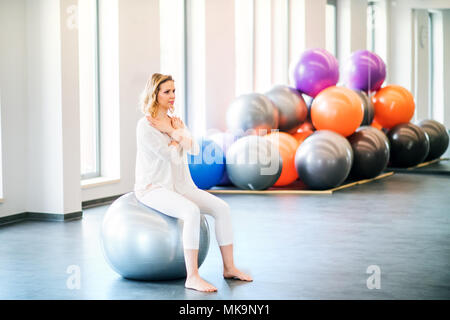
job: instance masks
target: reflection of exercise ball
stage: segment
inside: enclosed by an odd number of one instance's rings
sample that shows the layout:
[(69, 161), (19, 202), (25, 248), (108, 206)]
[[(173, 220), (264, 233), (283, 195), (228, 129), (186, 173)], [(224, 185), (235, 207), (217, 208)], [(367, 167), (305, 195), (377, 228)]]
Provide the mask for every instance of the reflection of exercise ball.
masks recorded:
[(255, 93), (240, 95), (232, 102), (227, 110), (226, 117), (227, 128), (234, 133), (239, 135), (244, 134), (248, 134), (247, 130), (252, 131), (249, 133), (255, 133), (259, 135), (263, 135), (269, 133), (273, 129), (278, 129), (279, 113), (273, 102), (263, 94)]
[(209, 189), (219, 183), (223, 176), (225, 168), (224, 153), (221, 147), (213, 141), (202, 137), (198, 142), (200, 146), (200, 152), (196, 155), (188, 155), (188, 165), (192, 179), (196, 186), (201, 189)]
[(445, 126), (437, 121), (429, 119), (431, 120), (423, 120), (417, 125), (422, 128), (428, 136), (430, 145), (430, 149), (428, 154), (425, 160), (428, 161), (433, 160), (439, 158), (443, 154), (444, 154), (448, 147), (449, 143), (449, 137), (448, 132)]
[[(186, 270), (184, 258), (184, 251), (182, 238), (183, 220), (168, 216), (144, 205), (136, 199), (135, 194), (131, 192), (122, 196), (113, 202), (105, 214), (101, 230), (101, 240), (104, 256), (112, 269), (127, 279), (142, 280), (167, 280), (186, 277)], [(205, 217), (201, 214), (200, 227), (200, 242), (198, 260), (198, 266), (202, 264), (206, 257), (209, 247), (210, 238), (208, 224)]]
[(367, 179), (373, 178), (379, 175), (386, 167), (389, 160), (390, 150), (389, 141), (386, 135), (382, 131), (370, 126), (364, 126), (357, 129), (357, 131), (347, 138), (352, 146), (354, 157), (352, 168), (350, 173), (352, 177)]
[(326, 130), (318, 130), (311, 135), (297, 148), (295, 159), (296, 167), (300, 180), (313, 189), (327, 189), (339, 186), (347, 177), (351, 169), (353, 158), (353, 152), (350, 143), (341, 135), (332, 131)]
[(390, 160), (390, 167), (411, 167), (420, 164), (427, 157), (429, 150), (429, 140), (423, 129), (411, 123), (403, 123), (395, 126), (387, 132), (387, 136), (390, 142), (391, 149)]
[(228, 175), (233, 184), (242, 189), (261, 190), (271, 187), (277, 181), (281, 174), (282, 168), (282, 159), (276, 146), (271, 143), (268, 139), (260, 136), (250, 135), (238, 139), (228, 150), (226, 157), (226, 164)]
[(295, 89), (288, 86), (282, 85), (277, 85), (268, 92), (265, 95), (272, 101), (279, 112), (279, 131), (288, 131), (292, 129), (305, 121), (307, 117), (308, 111), (306, 104), (301, 94)]

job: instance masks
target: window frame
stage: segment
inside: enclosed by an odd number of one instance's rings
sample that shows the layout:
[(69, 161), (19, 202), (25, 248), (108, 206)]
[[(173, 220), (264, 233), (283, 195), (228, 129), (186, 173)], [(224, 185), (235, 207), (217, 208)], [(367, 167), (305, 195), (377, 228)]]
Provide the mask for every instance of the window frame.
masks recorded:
[(81, 180), (91, 179), (101, 176), (101, 135), (100, 137), (101, 129), (100, 112), (101, 112), (100, 85), (100, 53), (99, 16), (99, 0), (95, 0), (95, 20), (94, 24), (95, 28), (94, 32), (94, 56), (95, 70), (94, 75), (95, 79), (94, 84), (95, 84), (94, 93), (95, 106), (94, 111), (94, 122), (96, 126), (95, 131), (96, 146), (95, 159), (95, 171), (81, 173)]

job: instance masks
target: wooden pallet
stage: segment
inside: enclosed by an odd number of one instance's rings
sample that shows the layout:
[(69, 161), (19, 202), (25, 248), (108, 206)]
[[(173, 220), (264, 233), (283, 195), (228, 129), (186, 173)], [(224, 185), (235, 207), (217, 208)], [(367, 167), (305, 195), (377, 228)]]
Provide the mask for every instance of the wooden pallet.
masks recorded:
[(388, 168), (389, 171), (393, 171), (397, 173), (415, 173), (438, 174), (450, 174), (450, 166), (442, 164), (442, 162), (450, 160), (450, 158), (440, 158), (426, 162), (420, 164), (412, 167), (406, 168)]
[(367, 179), (351, 182), (345, 184), (331, 189), (323, 190), (312, 190), (307, 188), (302, 182), (298, 180), (292, 184), (284, 187), (272, 187), (266, 190), (248, 190), (238, 189), (234, 187), (215, 187), (206, 191), (215, 194), (331, 194), (336, 191), (363, 184), (373, 181), (385, 178), (393, 175), (395, 172), (388, 172), (371, 179)]

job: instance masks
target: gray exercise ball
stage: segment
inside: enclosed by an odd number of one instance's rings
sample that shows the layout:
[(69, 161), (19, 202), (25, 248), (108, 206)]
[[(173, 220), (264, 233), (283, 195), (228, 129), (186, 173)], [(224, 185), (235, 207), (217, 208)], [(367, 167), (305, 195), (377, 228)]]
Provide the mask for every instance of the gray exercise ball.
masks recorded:
[(231, 132), (247, 134), (255, 133), (261, 135), (269, 133), (273, 129), (278, 129), (279, 114), (278, 110), (270, 99), (265, 96), (266, 95), (256, 93), (242, 95), (233, 100), (233, 101), (227, 109), (226, 118), (227, 127)]
[(308, 186), (314, 189), (328, 189), (336, 187), (343, 183), (349, 175), (353, 161), (353, 153), (352, 148), (348, 140), (341, 135), (335, 132), (327, 130), (319, 130), (310, 135), (297, 149), (295, 157), (295, 163), (299, 178), (302, 181)]
[[(125, 278), (137, 280), (168, 280), (186, 277), (186, 270), (182, 237), (183, 221), (164, 214), (145, 205), (138, 201), (133, 191), (122, 196), (113, 202), (106, 212), (101, 229), (101, 242), (104, 255), (111, 268)], [(209, 248), (210, 237), (208, 224), (205, 217), (201, 214), (200, 227), (200, 241), (198, 263), (199, 267), (205, 259)]]
[(254, 135), (250, 135), (239, 139), (231, 145), (226, 154), (226, 168), (229, 178), (234, 185), (242, 189), (259, 190), (263, 190), (272, 186), (278, 179), (281, 174), (282, 166), (282, 159), (277, 147), (264, 137)]
[(354, 90), (358, 95), (360, 98), (362, 102), (363, 114), (363, 119), (360, 125), (361, 126), (368, 126), (372, 124), (374, 118), (375, 112), (374, 106), (371, 100), (365, 92), (360, 90)]
[(281, 131), (288, 131), (303, 123), (306, 119), (308, 114), (308, 109), (306, 104), (303, 98), (301, 93), (295, 89), (285, 85), (277, 85), (265, 94), (275, 105), (279, 112), (279, 126), (278, 126)]

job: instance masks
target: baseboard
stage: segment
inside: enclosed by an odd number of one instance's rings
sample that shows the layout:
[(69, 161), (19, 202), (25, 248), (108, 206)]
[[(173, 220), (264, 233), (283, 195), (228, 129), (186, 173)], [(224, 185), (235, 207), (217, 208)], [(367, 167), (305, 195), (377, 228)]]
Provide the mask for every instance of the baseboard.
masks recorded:
[(32, 220), (37, 221), (57, 221), (62, 222), (74, 220), (82, 218), (82, 211), (78, 211), (80, 212), (76, 212), (65, 214), (39, 213), (37, 212), (27, 212), (15, 214), (3, 217), (0, 217), (0, 226), (2, 225), (19, 222)]
[(112, 196), (98, 199), (86, 201), (82, 202), (82, 209), (85, 209), (110, 204), (123, 195), (124, 194), (119, 194), (121, 195)]

